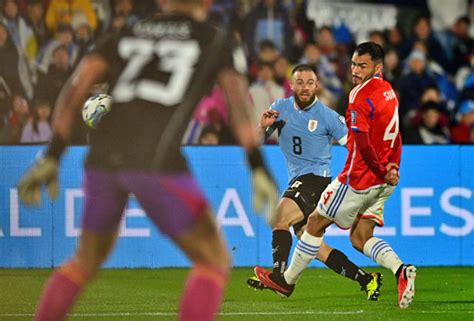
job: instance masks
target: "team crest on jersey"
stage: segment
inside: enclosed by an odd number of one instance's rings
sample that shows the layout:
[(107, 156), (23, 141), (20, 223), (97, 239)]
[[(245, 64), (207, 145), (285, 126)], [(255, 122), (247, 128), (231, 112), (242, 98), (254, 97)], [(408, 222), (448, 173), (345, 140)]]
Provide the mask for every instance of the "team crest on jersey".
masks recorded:
[(356, 122), (357, 112), (355, 111), (351, 111), (351, 122), (352, 124), (356, 124)]
[(318, 123), (318, 121), (316, 120), (310, 119), (308, 123), (308, 129), (310, 132), (314, 132), (316, 130)]

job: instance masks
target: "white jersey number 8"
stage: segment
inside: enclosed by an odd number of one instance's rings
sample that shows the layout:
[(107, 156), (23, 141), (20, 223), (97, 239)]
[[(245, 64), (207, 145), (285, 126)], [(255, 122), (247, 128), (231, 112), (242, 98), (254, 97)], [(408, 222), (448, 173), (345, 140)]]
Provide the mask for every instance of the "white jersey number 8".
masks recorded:
[[(120, 56), (128, 62), (116, 84), (113, 93), (114, 102), (122, 103), (131, 101), (136, 98), (161, 104), (165, 106), (171, 106), (179, 103), (182, 99), (194, 70), (194, 66), (200, 55), (200, 49), (196, 40), (181, 41), (169, 39), (165, 39), (157, 41), (129, 37), (121, 40), (118, 46), (118, 52)], [(156, 55), (159, 57), (159, 70), (172, 73), (167, 83), (164, 83), (149, 79), (137, 79), (143, 69)]]

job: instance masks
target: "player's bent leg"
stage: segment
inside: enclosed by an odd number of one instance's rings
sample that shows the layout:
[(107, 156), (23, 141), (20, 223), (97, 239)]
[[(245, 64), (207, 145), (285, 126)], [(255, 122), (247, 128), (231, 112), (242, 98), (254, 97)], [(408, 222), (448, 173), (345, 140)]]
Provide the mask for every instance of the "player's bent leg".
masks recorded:
[(316, 211), (309, 216), (307, 225), (305, 231), (298, 242), (293, 254), (290, 266), (284, 274), (285, 281), (289, 284), (295, 284), (304, 270), (311, 261), (311, 260), (317, 256), (323, 239), (323, 235), (326, 228), (334, 222), (322, 216)]
[(283, 274), (287, 267), (288, 259), (292, 244), (292, 236), (289, 230), (290, 226), (296, 223), (300, 222), (304, 219), (304, 215), (295, 201), (287, 197), (283, 197), (280, 202), (278, 208), (278, 219), (272, 227), (272, 245), (273, 267), (273, 273)]
[[(288, 197), (283, 197), (280, 202), (277, 208), (278, 213), (277, 215), (278, 219), (272, 227), (272, 246), (273, 268), (272, 274), (276, 277), (282, 278), (288, 264), (288, 258), (291, 250), (292, 242), (292, 236), (289, 230), (290, 226), (300, 222), (304, 220), (304, 216), (298, 204), (292, 199)], [(260, 282), (257, 276), (253, 276), (247, 279), (247, 285), (252, 288), (258, 290), (266, 289), (266, 286)], [(263, 268), (257, 267), (255, 267), (261, 269)]]
[(406, 308), (412, 303), (415, 293), (416, 268), (411, 265), (405, 265), (387, 242), (382, 239), (373, 236), (373, 230), (376, 224), (375, 222), (369, 219), (361, 219), (355, 222), (351, 230), (351, 241), (354, 247), (379, 264), (388, 269), (392, 270), (397, 279), (398, 293), (398, 303), (400, 308)]
[(56, 321), (63, 320), (68, 312), (75, 303), (84, 287), (96, 273), (109, 254), (116, 240), (117, 232), (99, 233), (91, 232), (83, 230), (80, 237), (79, 244), (74, 257), (55, 271), (49, 279), (41, 297), (34, 320), (39, 321)]
[(350, 239), (354, 247), (365, 255), (384, 267), (391, 270), (395, 274), (399, 268), (403, 263), (388, 243), (381, 239), (373, 236), (373, 231), (376, 225), (374, 221), (367, 219), (360, 219), (354, 223), (353, 227), (351, 230)]
[(206, 213), (199, 218), (194, 226), (179, 235), (174, 237), (175, 242), (186, 254), (193, 263), (193, 267), (186, 282), (180, 306), (179, 320), (184, 321), (206, 321), (215, 320), (217, 312), (221, 303), (231, 264), (231, 259), (223, 238), (219, 232), (213, 216), (207, 208)]
[(324, 242), (322, 242), (320, 249), (316, 258), (322, 262), (328, 267), (338, 274), (339, 274), (352, 280), (358, 282), (361, 288), (367, 295), (368, 300), (376, 301), (380, 295), (381, 279), (381, 273), (370, 273), (365, 271), (351, 261), (349, 259), (344, 253), (336, 249), (334, 249)]

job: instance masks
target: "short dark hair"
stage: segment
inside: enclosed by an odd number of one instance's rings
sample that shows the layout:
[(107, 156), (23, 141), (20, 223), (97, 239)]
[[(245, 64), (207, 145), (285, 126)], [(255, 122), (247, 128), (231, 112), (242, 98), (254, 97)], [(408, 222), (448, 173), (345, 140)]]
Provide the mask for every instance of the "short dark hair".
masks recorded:
[(360, 44), (356, 47), (355, 52), (360, 56), (367, 54), (370, 55), (372, 60), (376, 63), (383, 63), (385, 55), (384, 50), (380, 45), (373, 42), (365, 42)]
[(293, 75), (297, 72), (302, 71), (310, 71), (314, 73), (317, 77), (317, 71), (315, 67), (311, 65), (307, 64), (299, 64), (294, 67), (291, 73), (291, 75)]

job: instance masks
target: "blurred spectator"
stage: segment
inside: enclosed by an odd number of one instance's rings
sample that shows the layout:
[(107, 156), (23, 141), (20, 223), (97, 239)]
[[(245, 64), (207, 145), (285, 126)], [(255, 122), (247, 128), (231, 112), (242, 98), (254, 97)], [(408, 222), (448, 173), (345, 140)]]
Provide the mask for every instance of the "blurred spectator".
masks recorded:
[(253, 112), (253, 116), (255, 125), (257, 125), (263, 112), (270, 107), (270, 106), (275, 100), (284, 98), (285, 94), (283, 87), (279, 85), (275, 82), (275, 78), (274, 71), (272, 64), (266, 63), (260, 64), (260, 69), (258, 74), (258, 78), (255, 82), (250, 85), (249, 91), (254, 107)]
[(406, 131), (403, 140), (407, 144), (446, 144), (450, 143), (450, 136), (449, 127), (441, 121), (442, 107), (437, 103), (431, 101), (421, 105), (419, 112), (420, 116), (417, 122), (413, 124), (413, 126)]
[(218, 85), (215, 85), (213, 89), (209, 95), (204, 97), (200, 102), (194, 113), (193, 118), (203, 125), (207, 125), (211, 122), (210, 117), (210, 111), (213, 110), (218, 113), (226, 125), (229, 123), (228, 114), (228, 110), (225, 96), (223, 92)]
[(97, 16), (91, 0), (52, 0), (50, 3), (46, 13), (46, 24), (52, 35), (56, 32), (58, 27), (62, 24), (66, 24), (73, 25), (76, 19), (86, 19), (90, 27), (95, 31), (97, 27)]
[(74, 42), (77, 47), (77, 56), (74, 60), (74, 65), (76, 65), (85, 54), (93, 47), (95, 39), (93, 31), (89, 25), (86, 21), (78, 21), (73, 25), (74, 33)]
[(432, 27), (435, 32), (441, 31), (450, 28), (456, 19), (468, 12), (468, 3), (473, 1), (467, 0), (451, 0), (447, 1), (433, 0), (426, 0), (427, 6), (429, 10)]
[(212, 126), (208, 126), (204, 127), (200, 134), (198, 141), (199, 146), (200, 145), (217, 145), (220, 143), (219, 140), (219, 132)]
[(459, 123), (452, 127), (451, 132), (453, 143), (460, 144), (474, 144), (474, 100), (465, 100), (460, 106), (458, 113), (460, 119)]
[(314, 67), (317, 71), (320, 82), (320, 92), (318, 96), (323, 102), (329, 106), (334, 106), (343, 93), (342, 83), (337, 74), (334, 65), (328, 60), (327, 56), (321, 54), (321, 51), (318, 45), (314, 43), (308, 43), (305, 47), (304, 53), (300, 63), (305, 63)]
[(329, 27), (322, 27), (317, 30), (316, 36), (316, 44), (320, 51), (321, 55), (325, 57), (334, 67), (336, 74), (340, 80), (344, 79), (347, 69), (350, 68), (350, 61), (348, 52), (348, 48), (347, 44), (342, 43), (338, 45), (334, 36), (333, 30)]
[(384, 66), (383, 71), (383, 75), (384, 79), (395, 85), (398, 81), (401, 76), (402, 72), (402, 68), (398, 54), (395, 48), (389, 46), (385, 52)]
[(134, 14), (133, 9), (134, 9), (132, 0), (113, 0), (112, 17), (112, 30), (119, 30), (126, 26), (130, 26), (134, 24), (139, 18)]
[(233, 30), (234, 31), (240, 31), (235, 29), (234, 27), (237, 27), (236, 23), (240, 23), (236, 21), (241, 19), (240, 18), (237, 13), (239, 9), (238, 6), (240, 5), (233, 0), (214, 0), (209, 11), (209, 20), (216, 24), (224, 26)]
[(66, 47), (60, 45), (53, 50), (51, 63), (46, 73), (40, 72), (37, 84), (35, 91), (35, 99), (47, 100), (53, 107), (62, 87), (72, 73), (72, 68), (69, 62), (69, 53)]
[(426, 58), (425, 54), (418, 50), (414, 50), (410, 55), (408, 59), (409, 69), (408, 73), (400, 77), (400, 78), (396, 86), (400, 96), (400, 107), (399, 105), (400, 121), (405, 122), (407, 116), (410, 117), (409, 113), (417, 108), (421, 95), (426, 88), (436, 86), (436, 79), (426, 71)]
[(48, 101), (38, 101), (35, 105), (33, 111), (33, 116), (31, 117), (23, 128), (20, 143), (46, 143), (51, 139), (52, 135), (52, 130), (50, 126), (50, 117), (52, 108)]
[(46, 26), (44, 18), (44, 3), (40, 0), (28, 0), (26, 21), (31, 29), (33, 30), (36, 41), (39, 49), (47, 42), (49, 37), (49, 33)]
[(422, 41), (426, 44), (427, 50), (427, 54), (443, 68), (448, 73), (451, 69), (448, 60), (442, 46), (438, 40), (434, 35), (431, 29), (430, 21), (428, 16), (422, 15), (415, 20), (412, 30), (412, 34), (406, 41), (404, 48), (405, 48), (401, 58), (404, 59), (408, 53), (414, 49), (413, 47), (416, 41)]
[(292, 68), (289, 63), (288, 59), (284, 56), (279, 56), (273, 65), (274, 70), (275, 80), (277, 84), (283, 87), (284, 91), (284, 97), (288, 97), (292, 95), (291, 84), (290, 85), (291, 72)]
[(469, 30), (471, 21), (468, 16), (464, 16), (457, 19), (451, 27), (450, 29), (439, 33), (439, 37), (450, 63), (451, 69), (449, 74), (455, 74), (461, 67), (470, 65), (470, 56), (473, 51), (474, 41), (469, 35)]
[(61, 46), (67, 49), (68, 55), (68, 62), (70, 66), (74, 65), (77, 59), (79, 53), (79, 49), (74, 40), (74, 31), (71, 25), (67, 24), (61, 24), (57, 29), (54, 35), (54, 38), (49, 41), (46, 45), (42, 47), (38, 56), (38, 68), (40, 72), (47, 73), (53, 57), (53, 53), (57, 48)]
[[(453, 110), (458, 96), (458, 91), (453, 81), (446, 71), (435, 61), (431, 58), (426, 61), (426, 71), (436, 80), (437, 86), (442, 94), (444, 100), (446, 100), (449, 110)], [(429, 58), (428, 49), (424, 41), (416, 41), (414, 45), (414, 50), (418, 50), (424, 53), (427, 58)]]
[(21, 94), (15, 93), (12, 98), (12, 103), (11, 108), (8, 113), (6, 117), (6, 122), (3, 128), (0, 133), (0, 143), (5, 144), (19, 144), (22, 133), (23, 128), (29, 119), (30, 116), (28, 103), (25, 97)]
[(208, 116), (209, 122), (208, 126), (212, 127), (218, 135), (218, 141), (220, 145), (227, 145), (236, 144), (232, 133), (228, 125), (227, 125), (222, 117), (221, 113), (214, 109), (208, 110)]
[(266, 63), (273, 64), (280, 55), (280, 53), (273, 42), (269, 40), (263, 40), (259, 45), (258, 54), (256, 59), (252, 60), (249, 69), (249, 76), (251, 81), (255, 80), (258, 76), (259, 69), (261, 63)]
[(95, 34), (97, 35), (104, 32), (108, 30), (110, 26), (112, 14), (111, 3), (110, 1), (96, 0), (92, 0), (92, 4), (97, 17), (97, 23), (98, 25), (96, 31), (95, 29)]
[[(1, 133), (7, 122), (7, 120), (11, 104), (11, 90), (10, 88), (1, 76), (0, 77), (0, 133)], [(0, 144), (2, 143), (1, 138), (0, 136)]]
[(252, 10), (246, 18), (245, 23), (246, 30), (245, 33), (245, 39), (251, 60), (255, 60), (260, 43), (265, 40), (269, 40), (274, 43), (279, 52), (288, 57), (290, 57), (293, 43), (293, 34), (294, 32), (290, 23), (288, 11), (279, 0), (261, 0), (257, 6)]
[(380, 45), (382, 48), (386, 48), (387, 46), (387, 44), (384, 33), (381, 31), (377, 30), (373, 30), (369, 32), (369, 38), (368, 40)]
[(18, 8), (16, 1), (12, 0), (4, 0), (3, 5), (3, 15), (0, 19), (7, 27), (9, 31), (10, 36), (13, 42), (18, 50), (20, 54), (24, 54), (30, 62), (35, 59), (38, 50), (38, 46), (36, 40), (35, 35), (33, 31), (29, 26), (24, 18), (19, 15)]
[(385, 31), (385, 37), (387, 45), (387, 46), (391, 47), (395, 49), (401, 61), (404, 58), (403, 53), (405, 42), (405, 37), (402, 29), (398, 24), (393, 27)]
[(0, 78), (4, 81), (6, 86), (8, 87), (8, 91), (12, 91), (12, 88), (20, 88), (19, 67), (19, 57), (18, 52), (12, 40), (9, 35), (7, 27), (2, 23), (0, 23)]

